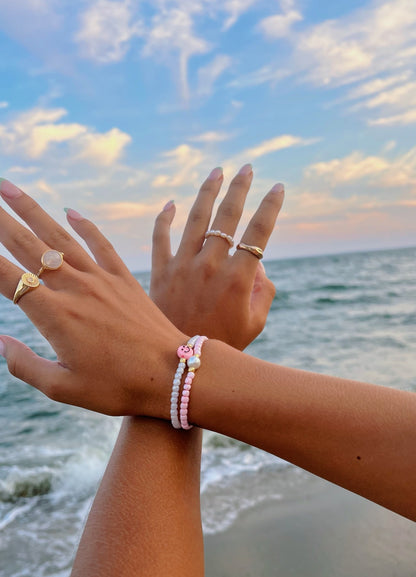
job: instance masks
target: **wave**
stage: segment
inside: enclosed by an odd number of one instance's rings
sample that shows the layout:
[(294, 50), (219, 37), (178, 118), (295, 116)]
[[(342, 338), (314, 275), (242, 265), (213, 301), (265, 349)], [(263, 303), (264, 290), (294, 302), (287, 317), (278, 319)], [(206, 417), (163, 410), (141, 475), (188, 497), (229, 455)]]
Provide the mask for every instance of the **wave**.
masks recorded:
[(52, 471), (48, 469), (28, 472), (20, 470), (11, 472), (6, 479), (0, 481), (0, 502), (10, 503), (14, 503), (21, 499), (25, 499), (32, 498), (49, 493), (52, 489), (53, 479), (53, 475)]

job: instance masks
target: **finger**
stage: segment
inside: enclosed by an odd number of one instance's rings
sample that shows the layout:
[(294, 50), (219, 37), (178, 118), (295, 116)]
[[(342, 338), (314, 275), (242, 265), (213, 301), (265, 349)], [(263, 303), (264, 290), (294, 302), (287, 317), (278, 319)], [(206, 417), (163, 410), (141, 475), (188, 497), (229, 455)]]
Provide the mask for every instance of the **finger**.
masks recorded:
[[(282, 184), (277, 183), (264, 198), (249, 223), (242, 237), (241, 242), (247, 245), (260, 248), (261, 250), (265, 249), (269, 238), (274, 228), (276, 220), (282, 206), (284, 197), (284, 188)], [(255, 275), (257, 268), (258, 260), (256, 256), (246, 250), (237, 250), (232, 257), (234, 263), (244, 268), (250, 274)]]
[[(8, 299), (12, 300), (21, 277), (24, 272), (21, 268), (13, 264), (4, 257), (0, 256), (0, 293), (4, 295)], [(47, 291), (46, 287), (40, 285), (27, 291), (21, 298), (22, 301), (27, 298), (27, 295)], [(21, 304), (19, 300), (19, 305)]]
[(85, 218), (79, 213), (72, 209), (65, 209), (68, 222), (75, 231), (86, 243), (94, 256), (97, 263), (103, 269), (112, 274), (118, 275), (127, 273), (130, 274), (126, 266), (106, 237), (101, 233), (94, 223)]
[[(55, 222), (33, 199), (7, 180), (0, 179), (0, 191), (2, 197), (17, 215), (21, 217), (29, 226), (38, 238), (46, 245), (65, 254), (65, 261), (80, 270), (89, 271), (95, 265), (87, 253), (75, 239), (62, 227)], [(21, 262), (27, 266), (21, 258), (25, 258), (23, 254), (19, 257), (13, 251), (9, 249), (12, 254)], [(17, 223), (15, 220), (15, 232), (18, 234)], [(12, 233), (10, 242), (12, 243), (14, 235)], [(38, 256), (38, 262), (41, 255), (41, 252)]]
[(176, 212), (176, 208), (173, 200), (170, 200), (164, 207), (162, 211), (156, 218), (153, 231), (152, 244), (152, 273), (156, 274), (166, 266), (172, 257), (170, 235), (170, 228)]
[(179, 257), (183, 256), (188, 258), (198, 253), (201, 249), (204, 242), (204, 236), (210, 221), (214, 203), (219, 193), (223, 180), (223, 172), (221, 167), (216, 167), (210, 174), (201, 187), (196, 199), (189, 214), (177, 255)]
[(23, 381), (40, 390), (49, 396), (53, 396), (53, 391), (57, 383), (61, 382), (68, 371), (57, 362), (51, 361), (40, 357), (20, 341), (8, 336), (0, 335), (0, 353), (6, 360), (8, 367), (10, 373)]
[[(245, 200), (253, 178), (252, 164), (246, 164), (241, 168), (239, 172), (232, 181), (227, 192), (218, 209), (214, 220), (211, 226), (211, 230), (219, 231), (233, 238), (233, 236), (237, 227), (243, 211)], [(210, 251), (215, 251), (219, 256), (223, 254), (228, 254), (230, 246), (226, 239), (215, 236), (211, 236), (207, 238), (204, 248)]]

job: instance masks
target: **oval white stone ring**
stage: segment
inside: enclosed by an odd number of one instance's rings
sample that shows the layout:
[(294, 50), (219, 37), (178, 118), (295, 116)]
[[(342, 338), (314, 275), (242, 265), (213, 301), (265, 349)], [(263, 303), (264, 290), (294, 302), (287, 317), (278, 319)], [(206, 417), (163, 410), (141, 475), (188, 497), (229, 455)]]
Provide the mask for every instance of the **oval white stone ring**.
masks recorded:
[(38, 278), (46, 270), (58, 270), (62, 266), (63, 262), (64, 253), (51, 249), (44, 252), (41, 257), (41, 263), (42, 265), (37, 274)]

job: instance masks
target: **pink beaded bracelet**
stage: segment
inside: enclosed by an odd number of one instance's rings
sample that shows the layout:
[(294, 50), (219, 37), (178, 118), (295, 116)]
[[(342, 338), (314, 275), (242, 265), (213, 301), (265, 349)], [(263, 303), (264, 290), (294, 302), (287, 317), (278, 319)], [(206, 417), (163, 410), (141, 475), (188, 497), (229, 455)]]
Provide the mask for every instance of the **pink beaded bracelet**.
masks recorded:
[(178, 418), (178, 408), (180, 388), (182, 377), (185, 370), (186, 362), (193, 354), (193, 348), (200, 335), (196, 335), (187, 341), (186, 345), (180, 346), (177, 350), (177, 355), (179, 358), (178, 366), (174, 376), (170, 401), (171, 403), (170, 413), (172, 426), (176, 429), (181, 429), (181, 424)]
[(185, 380), (181, 399), (179, 417), (180, 415), (180, 422), (182, 429), (188, 430), (194, 427), (188, 423), (188, 408), (192, 383), (195, 376), (195, 371), (199, 368), (201, 363), (200, 358), (202, 346), (205, 341), (208, 340), (206, 336), (198, 336), (194, 348), (194, 354), (187, 359), (188, 372)]
[[(172, 426), (176, 429), (184, 429), (188, 430), (192, 428), (187, 419), (191, 387), (195, 372), (200, 367), (200, 358), (202, 345), (207, 339), (207, 337), (197, 335), (189, 339), (185, 346), (184, 344), (177, 349), (177, 355), (179, 358), (178, 366), (174, 376), (170, 403), (171, 401), (170, 413)], [(186, 376), (182, 392), (178, 418), (178, 410), (179, 394), (182, 377), (186, 366), (188, 367), (188, 372)]]

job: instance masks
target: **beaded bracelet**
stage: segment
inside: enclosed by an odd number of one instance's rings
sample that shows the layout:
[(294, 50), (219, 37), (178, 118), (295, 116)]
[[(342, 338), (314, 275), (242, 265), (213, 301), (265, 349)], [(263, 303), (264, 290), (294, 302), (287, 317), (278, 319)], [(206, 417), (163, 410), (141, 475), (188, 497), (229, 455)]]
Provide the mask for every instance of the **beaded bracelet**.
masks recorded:
[(180, 424), (183, 429), (188, 430), (194, 427), (188, 423), (188, 408), (192, 383), (195, 376), (195, 371), (199, 368), (201, 363), (200, 358), (202, 346), (205, 341), (208, 340), (206, 336), (198, 336), (194, 348), (194, 354), (187, 359), (188, 372), (184, 382), (184, 385), (182, 393), (180, 408)]
[(178, 418), (178, 411), (179, 393), (182, 377), (186, 366), (186, 362), (193, 354), (193, 348), (200, 335), (196, 335), (187, 341), (186, 345), (180, 346), (177, 350), (177, 355), (180, 359), (174, 376), (172, 389), (170, 403), (171, 401), (171, 406), (170, 413), (172, 426), (176, 429), (181, 429), (181, 424)]
[[(193, 379), (195, 375), (195, 371), (200, 367), (200, 357), (202, 345), (207, 339), (207, 337), (197, 335), (189, 339), (185, 346), (184, 344), (177, 349), (177, 355), (179, 358), (178, 366), (174, 376), (171, 397), (170, 413), (172, 426), (176, 429), (182, 428), (188, 430), (192, 428), (187, 419), (189, 399)], [(179, 392), (182, 378), (186, 365), (188, 368), (188, 372), (186, 376), (180, 402), (179, 417), (178, 412)]]

